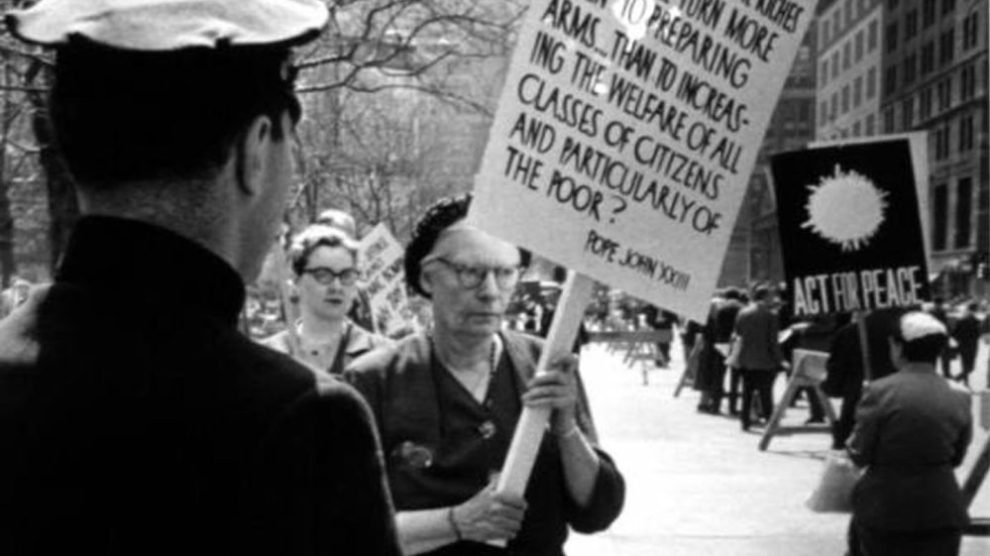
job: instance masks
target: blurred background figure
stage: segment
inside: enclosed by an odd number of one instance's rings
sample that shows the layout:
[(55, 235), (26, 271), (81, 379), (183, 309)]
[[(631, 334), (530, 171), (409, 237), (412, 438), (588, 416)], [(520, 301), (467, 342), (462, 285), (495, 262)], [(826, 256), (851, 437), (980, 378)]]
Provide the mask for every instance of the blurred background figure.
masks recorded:
[(981, 332), (982, 324), (977, 312), (980, 305), (976, 302), (970, 302), (965, 306), (963, 315), (956, 321), (952, 328), (952, 336), (957, 343), (961, 366), (961, 373), (954, 378), (969, 388), (969, 376), (974, 371)]
[(28, 281), (19, 277), (15, 277), (11, 282), (11, 286), (0, 293), (0, 318), (5, 317), (27, 300), (32, 284)]
[(294, 332), (287, 329), (263, 340), (262, 344), (289, 355), (313, 369), (336, 375), (341, 373), (351, 361), (379, 346), (387, 344), (389, 340), (369, 332), (347, 316), (357, 301), (361, 271), (357, 244), (341, 231), (323, 224), (316, 224), (307, 228), (293, 240), (290, 250), (290, 263), (294, 278), (293, 283), (299, 305), (299, 321), (287, 324), (294, 328)]

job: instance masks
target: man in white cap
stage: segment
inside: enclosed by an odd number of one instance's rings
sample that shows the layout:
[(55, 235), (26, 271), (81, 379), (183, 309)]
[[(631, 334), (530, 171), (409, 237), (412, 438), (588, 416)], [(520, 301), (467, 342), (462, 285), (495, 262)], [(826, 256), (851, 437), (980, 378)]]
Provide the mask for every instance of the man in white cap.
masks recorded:
[(316, 36), (327, 21), (327, 7), (318, 0), (46, 0), (6, 17), (12, 32), (23, 40), (53, 46), (57, 57), (49, 108), (56, 140), (75, 181), (82, 214), (52, 284), (0, 326), (0, 555), (99, 554), (103, 555), (398, 554), (391, 506), (383, 479), (380, 449), (367, 407), (350, 387), (320, 376), (238, 334), (235, 321), (245, 298), (244, 282), (253, 280), (274, 237), (292, 176), (291, 136), (301, 111), (293, 89), (290, 48)]
[(857, 410), (855, 427), (847, 445), (852, 461), (867, 468), (853, 491), (853, 515), (850, 527), (850, 550), (853, 555), (877, 555), (950, 556), (959, 552), (962, 528), (968, 523), (966, 506), (953, 469), (962, 462), (972, 435), (971, 399), (968, 393), (949, 383), (936, 373), (936, 360), (946, 345), (948, 336), (944, 325), (927, 312), (913, 311), (903, 315), (890, 341), (890, 355), (898, 371), (866, 386)]

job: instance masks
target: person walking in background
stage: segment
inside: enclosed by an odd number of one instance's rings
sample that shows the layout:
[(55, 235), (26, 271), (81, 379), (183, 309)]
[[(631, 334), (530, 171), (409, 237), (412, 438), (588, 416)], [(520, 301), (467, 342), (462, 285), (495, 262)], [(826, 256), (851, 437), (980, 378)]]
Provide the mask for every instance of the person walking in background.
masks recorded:
[(952, 330), (952, 335), (958, 346), (961, 368), (961, 373), (954, 378), (969, 388), (969, 378), (974, 369), (981, 335), (982, 324), (977, 314), (980, 305), (974, 301), (966, 305), (965, 314), (956, 322)]
[(872, 311), (865, 316), (865, 322), (869, 354), (870, 372), (864, 371), (864, 357), (857, 322), (853, 321), (841, 326), (832, 339), (828, 350), (829, 354), (826, 364), (827, 373), (821, 389), (829, 396), (842, 398), (842, 405), (837, 421), (833, 424), (832, 431), (833, 438), (832, 449), (839, 450), (843, 449), (855, 423), (856, 408), (861, 396), (864, 381), (883, 377), (895, 373), (896, 369), (889, 355), (889, 348), (887, 341), (898, 325), (903, 310), (898, 307)]
[(751, 425), (751, 408), (753, 393), (758, 394), (760, 403), (760, 417), (768, 421), (773, 410), (773, 399), (772, 390), (775, 377), (784, 364), (778, 339), (779, 327), (776, 314), (771, 310), (772, 297), (770, 289), (765, 286), (759, 286), (754, 289), (752, 302), (741, 310), (735, 320), (734, 335), (734, 345), (729, 363), (732, 367), (739, 369), (742, 377), (742, 401), (740, 420), (742, 431), (748, 431)]
[(44, 0), (6, 17), (13, 36), (57, 48), (49, 108), (54, 139), (74, 181), (82, 216), (73, 230), (52, 284), (0, 324), (0, 554), (7, 556), (104, 555), (229, 555), (398, 554), (393, 515), (383, 477), (380, 449), (368, 407), (351, 387), (328, 377), (324, 379), (285, 356), (254, 343), (236, 328), (247, 282), (254, 281), (276, 236), (293, 178), (293, 130), (302, 113), (295, 91), (290, 47), (315, 38), (329, 19), (327, 5), (317, 0), (165, 1)]
[(339, 376), (351, 361), (377, 347), (392, 343), (387, 339), (372, 333), (352, 321), (347, 315), (358, 299), (358, 282), (362, 272), (359, 263), (358, 246), (352, 239), (336, 229), (318, 223), (307, 228), (294, 239), (290, 249), (290, 263), (294, 278), (294, 287), (298, 295), (300, 312), (299, 322), (289, 324), (295, 328), (294, 332), (287, 329), (261, 341), (263, 345), (289, 355), (313, 369)]
[(959, 553), (962, 529), (969, 521), (964, 500), (953, 469), (963, 462), (973, 431), (970, 394), (953, 386), (936, 373), (936, 362), (948, 339), (946, 327), (932, 315), (912, 310), (901, 317), (894, 335), (889, 339), (889, 354), (898, 372), (867, 384), (857, 409), (856, 424), (847, 445), (852, 462), (867, 469), (853, 490), (853, 511), (850, 526), (850, 551), (855, 556), (895, 555), (933, 556), (951, 556)]
[(721, 402), (725, 394), (724, 382), (727, 369), (725, 355), (728, 349), (736, 316), (743, 306), (739, 290), (730, 287), (725, 289), (720, 295), (713, 298), (708, 318), (702, 330), (704, 345), (698, 368), (698, 377), (694, 386), (703, 393), (697, 410), (706, 413), (719, 414)]

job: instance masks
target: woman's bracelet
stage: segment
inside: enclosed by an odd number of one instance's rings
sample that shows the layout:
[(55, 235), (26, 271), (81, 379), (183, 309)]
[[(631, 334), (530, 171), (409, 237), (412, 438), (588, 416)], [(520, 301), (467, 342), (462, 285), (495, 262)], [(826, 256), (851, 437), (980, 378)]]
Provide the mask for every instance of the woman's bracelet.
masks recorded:
[(447, 518), (451, 527), (455, 534), (457, 541), (463, 540), (462, 532), (456, 522), (454, 516), (454, 506), (449, 506), (447, 514)]

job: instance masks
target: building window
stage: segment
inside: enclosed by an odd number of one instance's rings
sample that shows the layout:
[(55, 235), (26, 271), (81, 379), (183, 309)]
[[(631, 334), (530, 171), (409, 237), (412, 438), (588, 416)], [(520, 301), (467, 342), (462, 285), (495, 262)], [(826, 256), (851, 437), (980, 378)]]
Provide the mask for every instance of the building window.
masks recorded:
[(833, 15), (833, 19), (832, 24), (835, 37), (841, 36), (841, 19), (842, 13), (841, 6), (837, 6), (836, 10)]
[(884, 96), (889, 96), (895, 92), (897, 84), (897, 69), (896, 65), (892, 65), (887, 68), (884, 85)]
[(863, 80), (862, 76), (857, 76), (854, 81), (853, 94), (853, 107), (858, 108), (862, 102), (862, 98)]
[(886, 28), (886, 34), (885, 39), (887, 52), (892, 52), (896, 50), (898, 41), (898, 26), (896, 22), (892, 22)]
[(949, 157), (950, 149), (950, 126), (948, 122), (935, 130), (935, 159), (938, 161), (944, 160)]
[(859, 137), (861, 134), (861, 122), (857, 120), (853, 125), (852, 132), (852, 136), (855, 137)]
[(955, 233), (954, 244), (956, 248), (967, 248), (970, 244), (972, 209), (972, 180), (969, 176), (958, 180), (957, 185), (957, 196), (955, 208)]
[(948, 76), (937, 84), (937, 108), (939, 112), (945, 111), (949, 108), (951, 100), (951, 76)]
[(955, 4), (955, 0), (942, 0), (942, 8), (941, 12), (943, 16), (949, 13), (954, 10)]
[(917, 34), (918, 17), (917, 10), (912, 8), (905, 17), (905, 40), (910, 40)]
[(909, 96), (902, 100), (902, 109), (901, 113), (902, 117), (902, 130), (910, 130), (913, 126), (914, 108), (913, 97)]
[(821, 62), (821, 75), (820, 82), (821, 80), (820, 87), (826, 85), (828, 81), (828, 60), (826, 59)]
[(820, 115), (819, 117), (820, 121), (820, 125), (825, 125), (829, 119), (828, 108), (828, 103), (825, 101), (820, 101)]
[(868, 29), (868, 41), (867, 49), (870, 53), (877, 48), (878, 44), (878, 21), (875, 19), (870, 22)]
[(846, 0), (844, 10), (845, 8), (845, 25), (849, 27), (852, 23), (853, 17), (853, 7), (852, 0)]
[(868, 114), (866, 118), (866, 136), (873, 136), (875, 133), (875, 118), (874, 114)]
[(961, 85), (960, 92), (961, 100), (964, 101), (971, 99), (975, 95), (976, 81), (976, 67), (972, 63), (962, 68), (960, 76)]
[(968, 114), (960, 118), (959, 139), (959, 152), (966, 152), (972, 149), (974, 145), (974, 125), (972, 115)]
[(843, 70), (848, 70), (850, 66), (851, 62), (851, 43), (848, 41), (846, 41), (843, 46)]
[(934, 41), (929, 41), (923, 45), (921, 53), (921, 72), (923, 76), (931, 72), (934, 68), (934, 62), (935, 54)]
[(946, 249), (947, 231), (948, 201), (948, 192), (946, 184), (938, 184), (933, 189), (933, 235), (932, 242), (934, 250), (939, 251)]
[(942, 64), (951, 63), (954, 55), (954, 29), (950, 28), (941, 34), (940, 39), (940, 51), (939, 62)]
[(874, 66), (869, 68), (867, 76), (866, 89), (866, 99), (872, 99), (876, 95), (877, 83), (877, 70), (876, 66)]
[(831, 58), (832, 70), (831, 74), (833, 79), (837, 78), (839, 73), (839, 52), (837, 48), (833, 53)]
[(926, 120), (931, 117), (932, 103), (932, 91), (930, 87), (927, 87), (921, 91), (919, 98), (919, 118), (922, 124)]
[(833, 91), (831, 98), (830, 113), (833, 120), (837, 117), (838, 113), (838, 93)]
[(935, 0), (924, 0), (923, 4), (922, 23), (923, 28), (927, 28), (933, 24), (935, 20), (936, 5)]
[(893, 106), (890, 106), (884, 110), (884, 133), (893, 133), (895, 130), (895, 125), (894, 110)]
[(863, 56), (864, 52), (864, 34), (862, 30), (858, 30), (855, 36), (855, 55), (854, 59), (856, 63), (860, 62)]
[(964, 34), (963, 43), (963, 49), (964, 51), (977, 46), (978, 40), (978, 26), (979, 16), (978, 12), (973, 12), (964, 20), (963, 27)]
[(841, 101), (842, 107), (842, 113), (845, 114), (849, 112), (850, 106), (850, 89), (848, 84), (843, 86), (842, 91)]
[(830, 20), (823, 20), (821, 26), (822, 32), (821, 30), (822, 38), (822, 51), (825, 45), (827, 44), (830, 38)]
[(907, 85), (912, 84), (916, 77), (917, 59), (916, 55), (913, 52), (903, 60), (903, 76), (904, 84)]

